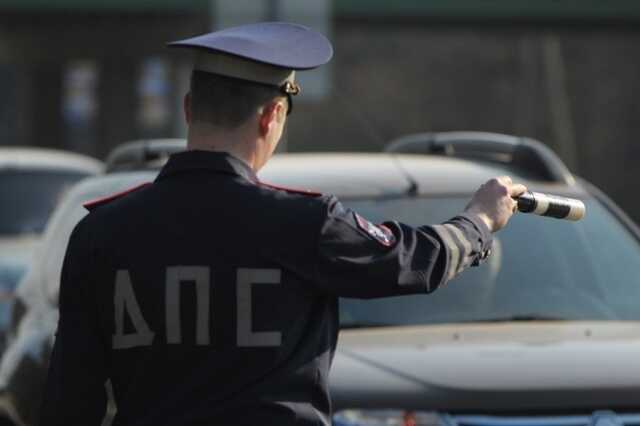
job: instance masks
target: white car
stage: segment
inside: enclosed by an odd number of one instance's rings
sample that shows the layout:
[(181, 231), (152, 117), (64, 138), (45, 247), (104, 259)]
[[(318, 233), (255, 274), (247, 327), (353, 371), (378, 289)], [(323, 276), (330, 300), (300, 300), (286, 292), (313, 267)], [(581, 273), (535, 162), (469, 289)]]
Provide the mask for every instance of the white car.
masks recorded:
[[(0, 224), (0, 330), (6, 328), (9, 314), (7, 304), (13, 296), (14, 289), (29, 263), (50, 215), (64, 194), (73, 184), (86, 177), (102, 172), (104, 165), (99, 161), (87, 156), (63, 151), (40, 148), (16, 147), (0, 147)], [(0, 336), (0, 353), (4, 346), (3, 336)]]

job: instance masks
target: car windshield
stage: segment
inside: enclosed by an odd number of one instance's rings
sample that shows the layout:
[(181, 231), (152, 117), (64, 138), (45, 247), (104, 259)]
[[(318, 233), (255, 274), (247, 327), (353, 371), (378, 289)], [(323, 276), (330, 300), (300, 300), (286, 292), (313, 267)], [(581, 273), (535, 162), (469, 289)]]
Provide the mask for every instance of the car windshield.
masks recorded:
[(26, 274), (18, 285), (18, 293), (22, 298), (40, 297), (49, 302), (57, 300), (61, 270), (66, 249), (72, 231), (75, 226), (88, 212), (83, 206), (85, 202), (119, 192), (153, 180), (158, 171), (149, 171), (151, 172), (119, 173), (91, 178), (84, 181), (76, 186), (68, 192), (51, 217), (43, 236), (37, 253)]
[(82, 173), (65, 171), (39, 170), (2, 170), (0, 174), (0, 203), (3, 207), (0, 211), (0, 236), (14, 236), (24, 234), (38, 234), (42, 232), (49, 217), (64, 191), (86, 174)]
[[(596, 200), (586, 200), (587, 214), (579, 223), (522, 214), (515, 215), (509, 225), (495, 235), (493, 254), (485, 264), (462, 273), (445, 286), (428, 295), (409, 296), (372, 300), (341, 299), (340, 304), (342, 328), (387, 325), (413, 325), (461, 322), (546, 319), (581, 320), (640, 320), (640, 311), (637, 306), (640, 295), (640, 280), (637, 273), (640, 268), (640, 246), (637, 238)], [(410, 198), (381, 201), (353, 201), (344, 203), (372, 221), (381, 222), (390, 217), (411, 225), (443, 222), (463, 209), (468, 198), (443, 198)]]

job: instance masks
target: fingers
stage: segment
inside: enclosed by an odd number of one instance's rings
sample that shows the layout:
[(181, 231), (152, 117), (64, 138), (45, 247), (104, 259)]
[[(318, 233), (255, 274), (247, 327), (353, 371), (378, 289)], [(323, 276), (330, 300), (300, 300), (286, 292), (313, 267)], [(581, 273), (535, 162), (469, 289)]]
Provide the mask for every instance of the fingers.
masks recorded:
[(496, 186), (506, 195), (512, 197), (516, 197), (522, 194), (527, 191), (526, 185), (518, 184), (514, 184), (509, 176), (502, 176), (491, 179), (487, 183), (488, 185), (492, 185)]
[(512, 185), (512, 178), (511, 180), (510, 176), (499, 176), (501, 177), (497, 177), (496, 180), (506, 186), (508, 186)]
[(476, 214), (482, 218), (490, 229), (495, 232), (505, 226), (511, 217), (517, 210), (518, 202), (513, 198), (525, 193), (527, 189), (524, 185), (518, 184), (514, 184), (512, 180), (509, 176), (499, 176), (488, 181), (478, 189), (467, 206), (466, 210)]
[(521, 184), (514, 184), (510, 186), (509, 191), (509, 195), (512, 197), (516, 197), (521, 195), (526, 192), (528, 191), (527, 187)]
[(507, 190), (508, 194), (511, 198), (511, 210), (513, 215), (517, 212), (518, 204), (514, 198), (519, 196), (528, 191), (525, 185), (519, 184), (513, 184), (511, 178), (508, 176), (503, 176), (496, 179), (505, 186)]
[(512, 204), (511, 202), (512, 208), (512, 214), (514, 214), (516, 213), (518, 209), (518, 205), (517, 201), (515, 201), (512, 197)]
[(516, 197), (526, 192), (527, 190), (526, 186), (519, 184), (514, 184), (510, 176), (501, 176), (494, 179), (501, 186), (505, 187), (507, 194), (512, 197)]

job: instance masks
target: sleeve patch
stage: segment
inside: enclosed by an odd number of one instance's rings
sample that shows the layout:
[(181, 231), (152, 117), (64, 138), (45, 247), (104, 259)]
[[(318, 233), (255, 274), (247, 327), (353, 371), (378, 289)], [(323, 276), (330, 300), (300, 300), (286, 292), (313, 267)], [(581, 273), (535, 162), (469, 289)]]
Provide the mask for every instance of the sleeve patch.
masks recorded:
[(358, 227), (384, 246), (389, 247), (393, 246), (396, 242), (395, 236), (389, 228), (383, 225), (375, 225), (356, 213), (354, 214)]

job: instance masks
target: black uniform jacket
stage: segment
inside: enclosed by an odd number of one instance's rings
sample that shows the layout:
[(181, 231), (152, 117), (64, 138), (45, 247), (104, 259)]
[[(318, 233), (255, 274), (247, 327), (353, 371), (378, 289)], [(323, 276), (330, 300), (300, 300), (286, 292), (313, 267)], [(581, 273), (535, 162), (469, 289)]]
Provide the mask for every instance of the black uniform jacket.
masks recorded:
[(464, 268), (486, 257), (492, 239), (489, 230), (478, 218), (461, 215), (444, 224), (414, 228), (393, 221), (376, 226), (345, 207), (333, 196), (279, 189), (261, 183), (245, 163), (225, 153), (190, 151), (172, 156), (154, 183), (122, 196), (94, 204), (89, 215), (78, 224), (71, 237), (62, 272), (60, 296), (60, 316), (41, 418), (42, 426), (99, 426), (105, 410), (105, 381), (110, 378), (118, 411), (113, 426), (278, 425), (330, 425), (331, 408), (327, 381), (338, 332), (337, 297), (373, 298), (433, 291)]

